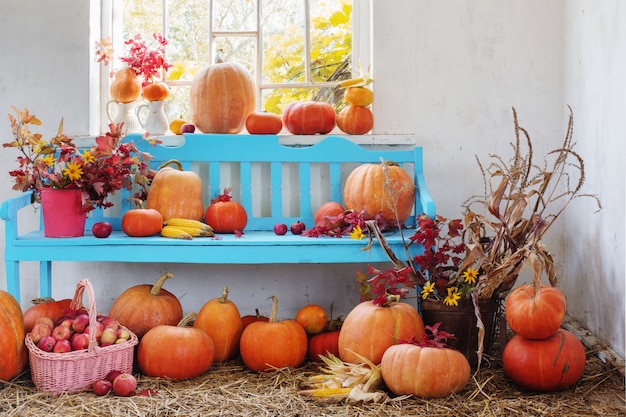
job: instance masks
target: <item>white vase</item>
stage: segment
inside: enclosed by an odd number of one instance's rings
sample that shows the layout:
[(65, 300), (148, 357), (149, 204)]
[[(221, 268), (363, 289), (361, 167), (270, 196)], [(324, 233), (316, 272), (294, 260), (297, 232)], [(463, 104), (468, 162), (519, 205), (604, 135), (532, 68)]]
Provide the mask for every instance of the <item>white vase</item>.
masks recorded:
[(123, 122), (124, 123), (123, 130), (126, 133), (132, 133), (141, 132), (141, 126), (137, 118), (136, 111), (136, 106), (140, 103), (136, 101), (125, 103), (118, 102), (114, 100), (110, 100), (106, 106), (106, 111), (110, 122), (115, 124)]
[[(168, 130), (168, 121), (165, 113), (163, 100), (159, 100), (155, 101), (151, 101), (146, 104), (139, 105), (136, 109), (137, 118), (142, 128), (148, 133), (152, 135), (164, 135)], [(143, 117), (144, 113), (146, 117)]]

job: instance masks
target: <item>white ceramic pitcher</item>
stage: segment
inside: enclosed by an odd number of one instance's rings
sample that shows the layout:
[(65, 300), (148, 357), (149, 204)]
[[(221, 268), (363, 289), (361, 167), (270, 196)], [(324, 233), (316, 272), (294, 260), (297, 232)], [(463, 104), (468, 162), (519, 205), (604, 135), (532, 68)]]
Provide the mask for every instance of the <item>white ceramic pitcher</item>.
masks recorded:
[(110, 123), (124, 123), (123, 130), (126, 133), (132, 133), (141, 132), (141, 126), (137, 118), (136, 111), (136, 106), (140, 103), (136, 101), (125, 103), (118, 102), (114, 100), (110, 100), (106, 106), (106, 110)]
[[(169, 127), (167, 117), (164, 108), (164, 100), (158, 100), (156, 101), (151, 101), (146, 104), (139, 105), (136, 109), (136, 115), (142, 128), (151, 135), (162, 135), (167, 132)], [(144, 109), (148, 110), (146, 115), (143, 119)]]

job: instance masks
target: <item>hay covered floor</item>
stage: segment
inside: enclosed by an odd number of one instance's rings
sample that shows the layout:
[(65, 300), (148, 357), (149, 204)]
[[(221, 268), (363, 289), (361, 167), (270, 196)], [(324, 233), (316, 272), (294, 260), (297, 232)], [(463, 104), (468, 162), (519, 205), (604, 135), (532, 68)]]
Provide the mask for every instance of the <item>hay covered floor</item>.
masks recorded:
[(309, 364), (297, 369), (283, 369), (274, 373), (258, 374), (248, 371), (238, 360), (215, 365), (203, 376), (191, 380), (178, 382), (144, 377), (138, 374), (138, 390), (153, 389), (158, 392), (153, 397), (139, 396), (124, 398), (111, 396), (99, 397), (90, 392), (53, 396), (37, 391), (26, 373), (9, 383), (0, 384), (0, 416), (61, 416), (65, 417), (110, 416), (230, 416), (239, 417), (262, 416), (350, 416), (535, 416), (626, 416), (624, 376), (620, 370), (603, 363), (595, 351), (588, 351), (586, 367), (581, 381), (571, 390), (555, 393), (539, 393), (522, 391), (505, 376), (498, 357), (487, 357), (487, 364), (473, 377), (462, 392), (444, 399), (421, 399), (413, 397), (395, 397), (391, 395), (380, 404), (349, 404), (337, 401), (325, 401), (302, 396), (297, 393), (303, 380), (320, 369), (317, 365)]

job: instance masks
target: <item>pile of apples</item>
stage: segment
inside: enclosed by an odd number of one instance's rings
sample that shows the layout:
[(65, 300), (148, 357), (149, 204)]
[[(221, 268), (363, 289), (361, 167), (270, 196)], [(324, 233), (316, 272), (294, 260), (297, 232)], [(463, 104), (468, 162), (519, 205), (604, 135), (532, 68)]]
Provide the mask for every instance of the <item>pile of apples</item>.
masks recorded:
[[(35, 323), (30, 333), (33, 343), (40, 349), (46, 352), (63, 353), (87, 349), (89, 345), (89, 316), (84, 308), (75, 311), (71, 311), (55, 323), (51, 318), (41, 316)], [(131, 335), (127, 329), (121, 326), (116, 319), (103, 315), (98, 315), (96, 320), (95, 335), (98, 346), (105, 347), (110, 345), (123, 343), (129, 340)]]

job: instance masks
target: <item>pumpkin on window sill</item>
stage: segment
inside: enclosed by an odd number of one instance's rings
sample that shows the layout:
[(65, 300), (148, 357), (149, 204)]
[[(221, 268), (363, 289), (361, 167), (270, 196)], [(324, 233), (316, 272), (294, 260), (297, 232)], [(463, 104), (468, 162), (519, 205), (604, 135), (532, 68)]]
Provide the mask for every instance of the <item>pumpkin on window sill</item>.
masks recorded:
[(164, 82), (158, 81), (150, 83), (143, 87), (143, 96), (145, 100), (150, 101), (158, 101), (165, 100), (170, 94), (169, 87)]
[(128, 67), (124, 67), (116, 72), (114, 79), (110, 86), (110, 94), (113, 100), (122, 103), (129, 103), (137, 100), (141, 96), (142, 88), (141, 82), (132, 68)]

